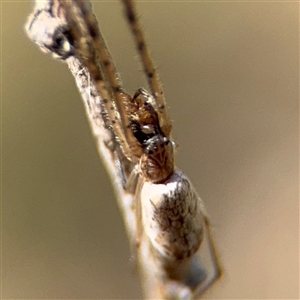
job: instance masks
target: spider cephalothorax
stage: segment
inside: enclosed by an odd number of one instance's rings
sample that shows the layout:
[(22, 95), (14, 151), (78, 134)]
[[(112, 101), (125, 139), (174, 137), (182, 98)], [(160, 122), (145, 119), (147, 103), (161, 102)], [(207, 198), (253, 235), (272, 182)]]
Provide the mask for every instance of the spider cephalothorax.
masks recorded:
[(160, 127), (158, 113), (151, 103), (152, 99), (149, 93), (145, 89), (140, 89), (135, 95), (130, 103), (128, 111), (130, 123), (129, 127), (138, 144), (142, 150), (142, 154), (140, 157), (140, 169), (145, 179), (154, 182), (160, 182), (166, 179), (174, 170), (173, 146), (169, 139), (165, 135)]
[(140, 168), (146, 180), (156, 183), (162, 182), (166, 179), (173, 173), (174, 169), (173, 148), (172, 144), (168, 138), (162, 135), (156, 135), (146, 141), (145, 146), (145, 150), (140, 160)]

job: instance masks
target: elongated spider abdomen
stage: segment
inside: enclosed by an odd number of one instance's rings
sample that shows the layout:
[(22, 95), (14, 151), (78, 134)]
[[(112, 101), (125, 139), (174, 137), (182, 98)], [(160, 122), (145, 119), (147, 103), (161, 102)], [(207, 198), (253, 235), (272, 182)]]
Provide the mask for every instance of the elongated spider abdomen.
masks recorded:
[(154, 248), (163, 257), (169, 261), (182, 260), (191, 257), (199, 248), (203, 238), (204, 221), (201, 209), (201, 200), (198, 196), (194, 188), (185, 174), (176, 169), (169, 178), (162, 183), (157, 183), (145, 182), (141, 191), (142, 207), (142, 218), (144, 225), (144, 229)]

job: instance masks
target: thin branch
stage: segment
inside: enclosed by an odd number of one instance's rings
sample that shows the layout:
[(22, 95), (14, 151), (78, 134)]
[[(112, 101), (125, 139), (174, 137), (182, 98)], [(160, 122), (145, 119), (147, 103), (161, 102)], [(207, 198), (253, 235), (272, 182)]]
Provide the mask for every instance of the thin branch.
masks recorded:
[[(33, 12), (29, 17), (26, 25), (26, 29), (29, 36), (40, 48), (44, 52), (50, 53), (56, 58), (63, 59), (67, 64), (75, 80), (83, 101), (87, 118), (89, 124), (96, 143), (99, 155), (104, 165), (111, 180), (116, 196), (117, 202), (124, 220), (125, 226), (132, 249), (134, 250), (135, 246), (136, 230), (136, 221), (134, 209), (134, 195), (124, 189), (124, 179), (131, 171), (133, 167), (132, 163), (125, 157), (117, 142), (103, 106), (103, 99), (106, 99), (105, 93), (106, 89), (92, 80), (94, 77), (87, 63), (94, 59), (93, 64), (97, 65), (96, 57), (92, 53), (88, 53), (89, 60), (83, 59), (82, 55), (76, 54), (75, 44), (81, 41), (74, 41), (71, 46), (68, 39), (69, 24), (66, 22), (65, 13), (59, 3), (55, 1), (47, 0), (49, 1), (36, 1)], [(144, 260), (139, 266), (144, 282), (144, 286), (147, 296), (160, 294), (157, 288), (157, 284), (155, 274), (159, 273), (154, 263), (149, 260), (149, 253), (141, 251), (143, 258), (138, 259), (139, 261)]]

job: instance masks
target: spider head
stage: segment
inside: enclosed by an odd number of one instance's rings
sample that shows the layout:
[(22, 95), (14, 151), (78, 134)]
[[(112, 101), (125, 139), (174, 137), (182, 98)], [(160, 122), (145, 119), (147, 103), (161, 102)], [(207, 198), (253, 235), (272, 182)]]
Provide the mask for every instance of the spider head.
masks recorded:
[(169, 138), (165, 136), (161, 128), (157, 111), (151, 95), (145, 89), (140, 89), (135, 95), (129, 103), (127, 110), (129, 112), (129, 116), (130, 123), (128, 128), (130, 128), (130, 135), (133, 135), (134, 140), (131, 144), (131, 150), (134, 151), (135, 157), (138, 158), (140, 166), (140, 170), (144, 178), (148, 181), (156, 183), (162, 182), (172, 174), (174, 170), (173, 145)]

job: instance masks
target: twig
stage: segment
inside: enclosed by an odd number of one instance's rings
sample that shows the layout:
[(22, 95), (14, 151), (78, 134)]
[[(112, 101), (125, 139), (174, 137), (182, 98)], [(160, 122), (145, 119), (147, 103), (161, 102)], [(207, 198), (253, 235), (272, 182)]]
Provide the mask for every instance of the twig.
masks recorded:
[[(65, 18), (65, 13), (58, 2), (49, 0), (47, 1), (36, 1), (33, 13), (29, 17), (26, 27), (27, 32), (30, 38), (39, 46), (42, 51), (50, 53), (56, 58), (64, 59), (68, 66), (75, 80), (83, 101), (88, 121), (97, 146), (99, 155), (104, 165), (111, 180), (116, 196), (117, 202), (124, 220), (125, 226), (132, 248), (135, 248), (136, 226), (136, 220), (133, 208), (134, 204), (134, 195), (125, 190), (124, 185), (122, 172), (129, 174), (133, 166), (122, 153), (108, 121), (105, 117), (105, 113), (103, 109), (102, 101), (104, 97), (105, 89), (100, 91), (93, 80), (90, 72), (86, 66), (82, 56), (77, 56), (69, 46), (68, 42), (65, 35), (68, 31), (69, 25)], [(151, 291), (149, 295), (158, 295), (156, 277), (157, 271), (154, 264), (149, 261), (149, 255), (144, 252), (145, 265), (141, 264), (140, 266), (143, 276), (146, 290)], [(56, 10), (56, 14), (52, 13)], [(98, 62), (94, 61), (95, 65)]]

